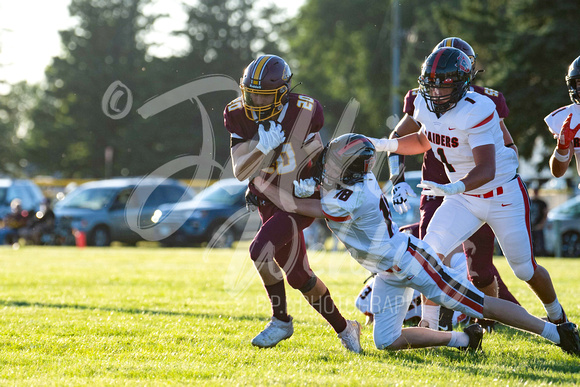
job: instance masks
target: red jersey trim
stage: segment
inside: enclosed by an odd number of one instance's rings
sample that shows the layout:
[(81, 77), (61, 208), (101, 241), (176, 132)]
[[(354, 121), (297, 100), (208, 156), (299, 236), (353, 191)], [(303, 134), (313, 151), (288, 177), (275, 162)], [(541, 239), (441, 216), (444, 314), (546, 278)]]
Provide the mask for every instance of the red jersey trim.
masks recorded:
[(330, 220), (337, 222), (343, 222), (351, 219), (351, 216), (349, 215), (342, 217), (335, 217), (328, 214), (323, 210), (324, 211), (322, 211), (325, 216), (326, 217)]
[(494, 113), (492, 113), (492, 114), (478, 124), (471, 128), (476, 128), (481, 126), (487, 123), (492, 120)]

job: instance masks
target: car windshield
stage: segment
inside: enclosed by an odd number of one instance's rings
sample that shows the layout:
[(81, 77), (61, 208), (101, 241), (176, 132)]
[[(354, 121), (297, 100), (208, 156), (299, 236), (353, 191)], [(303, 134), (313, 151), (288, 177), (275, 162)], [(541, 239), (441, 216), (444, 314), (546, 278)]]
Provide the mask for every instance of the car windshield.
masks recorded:
[(246, 190), (247, 186), (243, 185), (231, 185), (227, 186), (215, 184), (207, 188), (202, 191), (194, 198), (194, 202), (199, 202), (203, 201), (221, 204), (233, 205), (237, 201), (239, 200), (239, 196)]
[(576, 216), (580, 216), (580, 196), (578, 196), (568, 201), (554, 209), (553, 211), (558, 214), (565, 215)]
[(8, 188), (6, 187), (1, 187), (0, 190), (0, 203), (7, 203), (9, 202), (7, 196)]
[(59, 203), (59, 207), (66, 208), (78, 208), (94, 210), (101, 210), (109, 204), (117, 191), (110, 188), (91, 188), (87, 189), (78, 189), (72, 192)]

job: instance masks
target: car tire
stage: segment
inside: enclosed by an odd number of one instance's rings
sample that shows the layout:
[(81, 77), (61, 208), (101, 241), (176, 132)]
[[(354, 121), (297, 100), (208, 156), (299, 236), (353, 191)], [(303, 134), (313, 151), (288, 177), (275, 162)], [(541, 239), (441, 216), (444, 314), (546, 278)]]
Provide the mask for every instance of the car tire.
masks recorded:
[(99, 226), (94, 229), (91, 232), (88, 239), (87, 244), (90, 246), (105, 247), (110, 246), (111, 242), (111, 238), (109, 229), (104, 226)]
[(562, 236), (562, 249), (561, 249), (563, 257), (580, 257), (580, 234), (576, 232), (572, 231), (567, 231)]
[(208, 247), (221, 248), (231, 248), (235, 240), (235, 236), (233, 228), (231, 227), (224, 231), (218, 236), (218, 231), (222, 224), (217, 224), (212, 226), (208, 235), (209, 239)]

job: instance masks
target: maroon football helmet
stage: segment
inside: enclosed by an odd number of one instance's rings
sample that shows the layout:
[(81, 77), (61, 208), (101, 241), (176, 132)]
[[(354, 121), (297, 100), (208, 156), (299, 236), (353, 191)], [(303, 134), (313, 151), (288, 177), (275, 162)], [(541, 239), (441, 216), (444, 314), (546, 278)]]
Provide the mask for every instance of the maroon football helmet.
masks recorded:
[(242, 100), (246, 115), (250, 120), (257, 121), (267, 120), (280, 112), (287, 101), (292, 73), (288, 64), (280, 57), (273, 55), (263, 55), (250, 63), (245, 70), (243, 76), (240, 81), (240, 86), (242, 93)]
[(476, 70), (475, 66), (476, 62), (477, 55), (475, 53), (473, 49), (467, 42), (460, 38), (456, 37), (450, 37), (443, 39), (440, 43), (436, 45), (433, 51), (443, 47), (453, 47), (458, 49), (462, 51), (467, 55), (471, 62), (472, 68), (472, 80), (479, 70)]

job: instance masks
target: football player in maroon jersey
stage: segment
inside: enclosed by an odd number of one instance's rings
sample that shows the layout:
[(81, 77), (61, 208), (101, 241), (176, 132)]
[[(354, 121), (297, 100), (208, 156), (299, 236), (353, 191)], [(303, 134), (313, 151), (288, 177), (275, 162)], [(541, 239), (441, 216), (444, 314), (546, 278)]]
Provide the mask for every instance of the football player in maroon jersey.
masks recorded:
[(343, 345), (350, 351), (360, 353), (360, 324), (355, 321), (346, 320), (339, 311), (325, 285), (310, 268), (306, 252), (303, 230), (313, 222), (313, 218), (283, 211), (277, 207), (255, 188), (252, 178), (259, 176), (282, 189), (292, 192), (294, 179), (314, 183), (311, 171), (315, 159), (324, 148), (318, 131), (323, 127), (323, 113), (321, 104), (311, 97), (290, 92), (291, 69), (283, 59), (274, 55), (264, 55), (251, 62), (245, 70), (240, 82), (242, 96), (228, 103), (224, 112), (224, 125), (231, 135), (231, 151), (234, 174), (240, 181), (250, 179), (247, 201), (258, 207), (262, 225), (250, 246), (250, 256), (262, 280), (272, 307), (272, 317), (265, 329), (252, 340), (252, 344), (259, 347), (272, 347), (293, 334), (292, 317), (287, 313), (283, 271), (290, 286), (301, 291), (310, 305), (326, 319), (337, 333)]
[[(493, 263), (494, 235), (490, 227), (486, 223), (462, 245), (467, 258), (470, 277), (475, 286), (486, 294), (518, 303), (501, 278), (499, 273)], [(393, 199), (394, 209), (400, 213), (408, 210), (407, 195), (413, 192), (404, 179), (404, 156), (392, 153), (389, 158), (393, 187)], [(419, 131), (421, 125), (413, 119), (414, 107), (414, 101), (419, 91), (418, 87), (408, 91), (405, 97), (403, 110), (405, 114), (391, 134), (391, 138), (400, 137)], [(504, 137), (505, 146), (511, 148), (517, 153), (517, 149), (503, 121), (510, 113), (502, 93), (495, 90), (471, 84), (471, 90), (489, 97), (495, 103)], [(443, 165), (435, 156), (431, 149), (424, 154), (422, 169), (422, 179), (443, 184), (450, 183)], [(427, 227), (435, 211), (442, 203), (444, 197), (420, 195), (420, 239), (426, 235)], [(475, 67), (476, 55), (471, 46), (462, 39), (455, 37), (450, 37), (442, 40), (433, 50), (443, 47), (453, 47), (461, 50), (468, 56), (472, 64), (472, 73), (474, 77), (478, 71)], [(440, 325), (450, 328), (448, 321), (441, 321)], [(489, 330), (492, 326), (480, 320), (483, 326)], [(423, 310), (429, 313), (429, 306)], [(436, 317), (432, 316), (431, 321)]]

